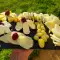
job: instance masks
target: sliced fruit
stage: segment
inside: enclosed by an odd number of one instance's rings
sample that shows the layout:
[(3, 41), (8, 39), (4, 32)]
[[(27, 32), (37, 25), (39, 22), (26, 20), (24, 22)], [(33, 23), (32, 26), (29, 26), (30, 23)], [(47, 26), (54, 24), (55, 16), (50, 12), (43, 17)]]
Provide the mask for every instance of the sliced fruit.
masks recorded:
[(58, 24), (59, 26), (60, 22), (59, 18), (53, 15), (51, 15), (49, 21), (53, 21), (57, 24)]
[(53, 27), (54, 29), (55, 24), (58, 24), (59, 26), (60, 22), (59, 18), (53, 15), (52, 14), (49, 18), (49, 20), (45, 22), (45, 25), (51, 30)]
[(30, 15), (30, 19), (32, 19), (33, 21), (34, 17), (34, 13), (32, 12), (28, 15)]
[(27, 22), (29, 26), (31, 29), (35, 29), (35, 25), (32, 20), (27, 20)]
[(23, 28), (23, 24), (21, 22), (17, 22), (17, 23), (15, 27), (16, 30), (19, 31)]
[(59, 38), (53, 34), (52, 36), (51, 34), (51, 38), (53, 41), (60, 42), (60, 38)]
[(30, 14), (29, 12), (23, 12), (23, 16), (26, 18), (29, 18)]
[(60, 46), (60, 42), (52, 42), (56, 45), (54, 46)]
[(2, 41), (6, 43), (9, 43), (19, 45), (17, 41), (12, 39), (11, 37), (11, 33), (9, 33), (5, 35), (1, 37), (0, 36), (0, 41)]
[(33, 15), (36, 20), (38, 18), (38, 14), (36, 13), (31, 14)]
[(20, 46), (26, 49), (28, 49), (32, 47), (33, 46), (33, 42), (32, 38), (31, 38), (27, 36), (19, 36), (19, 38), (18, 42)]
[(51, 39), (52, 39), (54, 44), (56, 45), (54, 46), (60, 46), (60, 38), (59, 38), (53, 34), (52, 36), (51, 34)]
[(28, 34), (30, 33), (29, 27), (27, 22), (26, 22), (24, 23), (23, 24), (23, 33)]
[(5, 29), (3, 25), (0, 25), (0, 35), (3, 34), (4, 34), (4, 29)]
[(3, 22), (4, 24), (4, 32), (6, 33), (10, 33), (11, 32), (9, 28), (11, 27), (11, 24), (9, 22), (5, 21)]
[(44, 14), (43, 17), (43, 23), (45, 23), (45, 22), (49, 21), (49, 15), (48, 14)]
[(52, 27), (53, 29), (55, 25), (54, 21), (48, 21), (50, 22), (46, 22), (45, 24), (51, 31)]
[(53, 34), (60, 38), (60, 26), (56, 24), (55, 24), (54, 28), (52, 30)]
[(39, 21), (41, 20), (42, 22), (43, 18), (43, 13), (39, 13), (41, 14), (38, 14), (38, 18), (36, 18), (40, 20)]
[[(11, 36), (11, 33), (7, 33), (9, 34), (5, 34), (4, 36), (0, 37), (0, 41), (2, 41), (6, 43), (17, 44), (15, 45), (20, 45), (18, 42), (18, 38), (17, 40), (13, 40)], [(19, 32), (17, 32), (19, 36), (25, 36), (25, 35)], [(15, 36), (16, 38), (16, 35)]]
[(5, 26), (4, 29), (4, 33), (10, 33), (12, 31), (8, 28), (10, 27)]
[(20, 21), (23, 16), (22, 13), (18, 15), (18, 18)]
[(6, 21), (6, 16), (4, 14), (0, 14), (0, 21)]
[(4, 26), (11, 27), (11, 24), (9, 22), (5, 21), (3, 22), (4, 24)]
[[(12, 44), (16, 44), (16, 45), (19, 45), (17, 41), (18, 39), (17, 40), (14, 40), (12, 39), (11, 33), (8, 33), (7, 37), (6, 38), (7, 38), (8, 42)], [(8, 38), (7, 38), (8, 37)]]
[(8, 36), (8, 34), (5, 35), (0, 37), (0, 41), (4, 42), (5, 43), (9, 43), (8, 40), (9, 39), (10, 40)]
[(21, 36), (25, 36), (23, 33), (19, 32), (18, 31), (18, 35)]
[(15, 17), (17, 17), (16, 13), (10, 13), (10, 16)]

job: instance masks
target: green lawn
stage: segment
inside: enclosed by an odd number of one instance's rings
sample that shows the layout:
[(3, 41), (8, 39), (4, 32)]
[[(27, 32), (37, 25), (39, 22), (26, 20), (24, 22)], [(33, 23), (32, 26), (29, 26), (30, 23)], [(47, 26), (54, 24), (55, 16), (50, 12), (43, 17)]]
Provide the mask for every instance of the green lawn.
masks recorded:
[[(36, 13), (40, 13), (41, 11), (43, 13), (53, 14), (57, 16), (60, 17), (60, 0), (0, 0), (0, 12), (2, 12), (8, 9), (14, 12), (16, 12), (16, 13), (20, 13), (25, 11), (28, 11), (28, 12), (36, 12)], [(3, 57), (3, 59), (0, 59), (0, 60), (8, 60)], [(4, 56), (4, 53), (2, 55), (0, 54), (0, 58), (1, 56)], [(8, 53), (5, 53), (5, 56), (7, 56), (6, 54), (8, 54), (9, 52)], [(5, 50), (3, 50), (5, 52)], [(34, 53), (36, 53), (35, 51)], [(35, 54), (32, 54), (35, 55)], [(8, 51), (8, 50), (7, 50)], [(1, 52), (0, 53), (1, 53)]]
[(13, 12), (20, 13), (25, 11), (34, 12), (41, 13), (39, 12), (45, 13), (54, 14), (58, 16), (60, 16), (60, 0), (0, 0), (0, 12), (5, 11), (7, 9), (9, 9), (13, 11)]

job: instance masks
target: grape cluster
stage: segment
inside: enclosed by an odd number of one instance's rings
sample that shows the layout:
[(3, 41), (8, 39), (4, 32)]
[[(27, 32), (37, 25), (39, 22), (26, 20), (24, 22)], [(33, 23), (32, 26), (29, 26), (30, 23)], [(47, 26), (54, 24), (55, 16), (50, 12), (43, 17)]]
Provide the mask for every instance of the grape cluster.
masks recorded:
[(45, 44), (46, 41), (47, 43), (47, 40), (49, 37), (46, 32), (45, 28), (42, 22), (41, 23), (37, 22), (36, 26), (37, 28), (37, 32), (35, 36), (34, 37), (35, 40), (38, 41), (39, 47), (44, 48)]

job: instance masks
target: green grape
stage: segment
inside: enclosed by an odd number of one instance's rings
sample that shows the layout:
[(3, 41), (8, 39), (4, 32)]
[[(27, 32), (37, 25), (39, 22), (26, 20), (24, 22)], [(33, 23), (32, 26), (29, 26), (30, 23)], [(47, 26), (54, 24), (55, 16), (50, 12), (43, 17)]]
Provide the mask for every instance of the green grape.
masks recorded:
[(44, 48), (45, 44), (45, 41), (43, 39), (39, 39), (38, 42), (40, 48)]
[(44, 39), (46, 43), (48, 41), (46, 40), (50, 37), (46, 34), (45, 33), (42, 37), (43, 41)]
[(43, 34), (44, 33), (37, 33), (37, 36), (41, 37)]
[(35, 25), (39, 24), (37, 23), (39, 22), (35, 22)]
[(37, 24), (37, 29), (41, 28), (40, 24)]
[(47, 33), (43, 30), (40, 32), (43, 34)]
[(36, 35), (35, 34), (34, 38), (36, 41), (40, 38)]
[(37, 29), (37, 33), (40, 33), (41, 31), (41, 29)]
[(46, 42), (47, 42), (47, 38), (44, 34), (42, 37), (42, 39)]
[(42, 28), (40, 29), (45, 30), (45, 27), (43, 26), (40, 27)]
[(43, 23), (41, 21), (40, 25), (43, 26)]

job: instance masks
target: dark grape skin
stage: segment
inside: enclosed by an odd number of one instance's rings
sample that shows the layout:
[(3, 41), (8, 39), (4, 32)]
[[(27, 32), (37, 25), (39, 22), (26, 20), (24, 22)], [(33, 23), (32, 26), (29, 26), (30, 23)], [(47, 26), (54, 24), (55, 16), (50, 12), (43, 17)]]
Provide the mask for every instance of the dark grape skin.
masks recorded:
[(24, 17), (22, 17), (21, 20), (22, 23), (26, 22), (26, 18)]
[(5, 13), (6, 16), (9, 16), (10, 15), (10, 11), (8, 9)]

